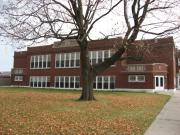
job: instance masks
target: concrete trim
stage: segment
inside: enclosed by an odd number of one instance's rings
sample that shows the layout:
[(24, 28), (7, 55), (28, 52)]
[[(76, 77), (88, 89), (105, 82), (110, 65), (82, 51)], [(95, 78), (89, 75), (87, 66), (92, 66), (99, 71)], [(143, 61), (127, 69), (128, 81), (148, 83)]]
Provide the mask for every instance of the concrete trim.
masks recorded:
[[(161, 90), (149, 89), (140, 89), (124, 88), (117, 88), (113, 89), (94, 89), (94, 91), (109, 91), (116, 92), (114, 91), (121, 92), (119, 91), (126, 92), (148, 92), (152, 93), (157, 92), (176, 92), (176, 88), (174, 89), (165, 89)], [(63, 88), (47, 87), (43, 87), (44, 90), (45, 89), (52, 89), (67, 90), (81, 90), (82, 88), (83, 87), (77, 88)], [(19, 88), (17, 87), (22, 88), (31, 88), (38, 89), (42, 89), (42, 88), (38, 87), (22, 86), (12, 85), (10, 86), (0, 86), (1, 87), (14, 87)]]

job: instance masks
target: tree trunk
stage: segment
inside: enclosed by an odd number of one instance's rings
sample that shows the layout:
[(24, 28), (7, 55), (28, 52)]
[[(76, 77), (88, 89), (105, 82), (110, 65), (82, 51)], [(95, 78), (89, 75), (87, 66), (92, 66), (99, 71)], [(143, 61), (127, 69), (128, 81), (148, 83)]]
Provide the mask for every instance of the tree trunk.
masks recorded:
[(93, 72), (92, 65), (91, 67), (89, 56), (88, 49), (86, 47), (82, 47), (81, 50), (81, 57), (80, 55), (81, 61), (81, 69), (82, 85), (82, 92), (81, 96), (79, 100), (89, 101), (94, 100), (95, 100), (93, 92), (93, 83), (95, 76), (95, 74)]

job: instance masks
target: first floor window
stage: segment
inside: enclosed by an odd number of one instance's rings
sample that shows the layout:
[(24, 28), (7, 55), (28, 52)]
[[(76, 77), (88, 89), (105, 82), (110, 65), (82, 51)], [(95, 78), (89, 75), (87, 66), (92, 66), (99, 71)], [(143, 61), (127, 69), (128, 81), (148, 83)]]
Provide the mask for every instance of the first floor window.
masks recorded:
[(98, 89), (102, 89), (102, 77), (100, 76), (98, 77), (97, 78), (97, 87)]
[(110, 78), (110, 89), (114, 89), (115, 87), (115, 78), (116, 77), (112, 76)]
[(145, 82), (145, 76), (143, 75), (128, 75), (128, 82)]
[(33, 87), (40, 87), (38, 88), (46, 87), (50, 87), (50, 77), (48, 76), (31, 76), (30, 79), (30, 86)]
[(80, 77), (78, 76), (56, 76), (55, 79), (55, 87), (58, 88), (79, 88), (80, 86)]
[(115, 87), (115, 76), (97, 76), (94, 81), (93, 83), (93, 87), (96, 89), (114, 89)]
[(180, 66), (180, 58), (178, 58), (178, 66)]
[(14, 81), (23, 81), (23, 76), (15, 76), (14, 79)]
[(75, 78), (75, 88), (79, 88), (80, 86), (80, 78), (81, 77), (77, 76)]

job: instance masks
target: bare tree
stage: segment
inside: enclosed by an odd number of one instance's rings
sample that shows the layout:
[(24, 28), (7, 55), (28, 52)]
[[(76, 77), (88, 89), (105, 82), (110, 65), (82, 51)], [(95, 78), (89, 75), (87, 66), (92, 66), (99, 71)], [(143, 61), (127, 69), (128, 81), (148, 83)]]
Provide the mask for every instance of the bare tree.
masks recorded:
[[(80, 98), (82, 100), (94, 100), (93, 89), (93, 80), (95, 79), (96, 75), (102, 72), (116, 62), (116, 61), (121, 60), (128, 58), (123, 56), (127, 49), (131, 47), (136, 39), (140, 33), (146, 33), (156, 35), (164, 35), (168, 33), (175, 32), (180, 26), (174, 21), (164, 20), (161, 22), (155, 17), (157, 12), (165, 13), (166, 11), (171, 9), (177, 6), (178, 1), (173, 0), (171, 3), (167, 0), (99, 0), (66, 0), (62, 2), (62, 0), (15, 0), (10, 3), (4, 9), (0, 14), (4, 16), (3, 21), (0, 26), (1, 31), (0, 34), (2, 36), (11, 37), (18, 40), (22, 40), (36, 42), (40, 42), (45, 39), (52, 38), (59, 39), (63, 41), (67, 39), (75, 39), (80, 47), (80, 51), (82, 82), (82, 94)], [(114, 33), (113, 35), (119, 34), (124, 38), (116, 46), (116, 50), (115, 54), (108, 59), (101, 63), (95, 65), (91, 65), (88, 50), (88, 45), (89, 37), (96, 23), (97, 23), (106, 16), (113, 13), (111, 11), (118, 11), (119, 15), (115, 16), (120, 20), (124, 20), (125, 26), (122, 33)], [(165, 26), (162, 32), (153, 31), (154, 29), (160, 25)], [(151, 20), (148, 24), (145, 19), (155, 18), (158, 22), (154, 22)]]

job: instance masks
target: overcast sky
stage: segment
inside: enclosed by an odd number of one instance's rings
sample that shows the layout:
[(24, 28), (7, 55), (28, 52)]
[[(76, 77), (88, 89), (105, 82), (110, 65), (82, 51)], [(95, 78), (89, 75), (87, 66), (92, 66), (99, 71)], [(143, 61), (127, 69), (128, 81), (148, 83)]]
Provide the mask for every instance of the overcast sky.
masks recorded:
[[(3, 71), (10, 71), (13, 66), (13, 59), (14, 51), (19, 51), (15, 46), (14, 44), (14, 46), (10, 45), (10, 43), (11, 41), (0, 38), (0, 72)], [(107, 32), (112, 31), (112, 25), (113, 25), (117, 22), (113, 21), (116, 19), (111, 16), (106, 17), (104, 20), (102, 20), (100, 21), (96, 27), (98, 29), (95, 29), (94, 33), (96, 33), (96, 34), (93, 35), (93, 37), (97, 37), (97, 33), (101, 36), (100, 32), (101, 30), (105, 31), (105, 35), (106, 33)], [(3, 3), (7, 3), (4, 1), (8, 1), (6, 0), (0, 0), (0, 11), (3, 4)], [(180, 39), (176, 40), (176, 46), (179, 45), (180, 41), (177, 41)], [(177, 10), (176, 8), (176, 10), (179, 15), (179, 12), (178, 12), (180, 8), (180, 6)], [(106, 23), (103, 22), (105, 21)], [(2, 21), (1, 19), (0, 21)]]
[[(0, 38), (0, 71), (10, 71), (13, 66), (13, 53), (14, 51), (13, 47), (8, 45), (8, 43), (3, 42), (3, 40), (4, 39)], [(4, 2), (4, 0), (0, 0), (0, 10)]]

